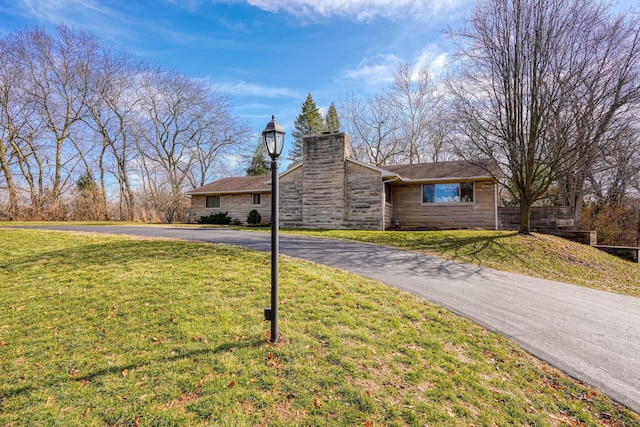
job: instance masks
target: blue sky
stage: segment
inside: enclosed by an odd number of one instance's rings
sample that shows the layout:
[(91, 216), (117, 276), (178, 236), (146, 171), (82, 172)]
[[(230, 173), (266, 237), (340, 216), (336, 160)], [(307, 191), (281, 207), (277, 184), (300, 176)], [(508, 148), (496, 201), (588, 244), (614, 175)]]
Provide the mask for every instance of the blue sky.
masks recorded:
[[(204, 79), (219, 91), (233, 96), (236, 114), (245, 118), (257, 133), (261, 132), (273, 113), (287, 131), (289, 143), (294, 121), (307, 94), (311, 93), (323, 112), (333, 100), (338, 105), (350, 91), (362, 96), (372, 93), (388, 84), (398, 63), (407, 62), (416, 67), (429, 66), (435, 75), (441, 72), (453, 49), (442, 30), (450, 26), (457, 28), (473, 6), (473, 0), (149, 0), (0, 0), (0, 33), (4, 34), (38, 25), (53, 30), (55, 24), (63, 23), (75, 29), (87, 31), (156, 65), (181, 71), (193, 77)], [(636, 1), (625, 0), (630, 5)]]
[(0, 32), (4, 34), (38, 25), (53, 30), (56, 24), (63, 23), (75, 29), (87, 31), (152, 63), (168, 69), (176, 69), (193, 77), (205, 79), (218, 90), (233, 96), (236, 114), (247, 119), (256, 132), (261, 132), (273, 113), (290, 135), (296, 115), (309, 92), (324, 111), (332, 101), (339, 105), (349, 91), (364, 95), (379, 89), (389, 82), (394, 68), (401, 61), (419, 65), (432, 65), (435, 71), (441, 67), (451, 48), (441, 32), (448, 25), (459, 25), (460, 19), (473, 5), (467, 0), (202, 0), (156, 0), (152, 1), (120, 0), (0, 0)]

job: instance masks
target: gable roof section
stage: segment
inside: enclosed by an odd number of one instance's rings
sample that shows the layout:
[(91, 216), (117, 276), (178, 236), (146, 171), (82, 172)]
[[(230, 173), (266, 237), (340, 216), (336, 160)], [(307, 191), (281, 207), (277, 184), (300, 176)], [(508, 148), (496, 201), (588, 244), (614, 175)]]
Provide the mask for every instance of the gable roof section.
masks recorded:
[[(279, 178), (281, 178), (299, 168), (303, 166), (303, 162), (299, 162), (295, 164), (279, 174)], [(270, 185), (271, 180), (271, 176), (269, 174), (268, 181), (267, 181)]]
[(369, 169), (379, 172), (383, 178), (393, 177), (397, 178), (398, 174), (389, 170), (385, 167), (378, 167), (372, 164), (363, 162), (349, 157), (348, 156), (345, 160)]
[(271, 192), (271, 188), (267, 183), (271, 178), (267, 175), (262, 175), (260, 176), (250, 176), (223, 178), (187, 192), (186, 195), (213, 194), (228, 193), (267, 192)]
[(422, 163), (407, 165), (394, 165), (384, 166), (384, 169), (397, 174), (401, 180), (406, 182), (417, 181), (441, 181), (479, 179), (492, 179), (492, 173), (497, 173), (497, 167), (494, 162), (482, 160), (476, 164), (465, 161), (455, 161), (432, 163)]

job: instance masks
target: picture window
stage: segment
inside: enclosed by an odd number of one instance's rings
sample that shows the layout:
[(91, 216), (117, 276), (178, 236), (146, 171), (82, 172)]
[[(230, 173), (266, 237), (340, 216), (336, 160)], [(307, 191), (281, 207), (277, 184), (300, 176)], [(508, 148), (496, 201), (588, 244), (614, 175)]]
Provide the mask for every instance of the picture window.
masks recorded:
[(451, 203), (474, 203), (474, 187), (473, 182), (462, 182), (461, 183), (423, 184), (422, 203), (426, 204)]

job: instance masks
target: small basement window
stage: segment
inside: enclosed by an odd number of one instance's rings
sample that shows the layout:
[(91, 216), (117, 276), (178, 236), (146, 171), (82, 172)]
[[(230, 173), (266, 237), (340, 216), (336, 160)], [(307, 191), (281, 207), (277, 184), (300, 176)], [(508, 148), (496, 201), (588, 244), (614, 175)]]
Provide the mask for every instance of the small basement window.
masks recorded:
[(462, 182), (461, 183), (423, 184), (422, 201), (423, 204), (438, 203), (474, 203), (474, 186), (473, 182)]
[(212, 196), (206, 196), (206, 208), (220, 208), (221, 204), (220, 195), (216, 195)]
[(257, 206), (261, 205), (261, 194), (259, 193), (254, 193), (256, 194), (252, 194), (252, 205)]

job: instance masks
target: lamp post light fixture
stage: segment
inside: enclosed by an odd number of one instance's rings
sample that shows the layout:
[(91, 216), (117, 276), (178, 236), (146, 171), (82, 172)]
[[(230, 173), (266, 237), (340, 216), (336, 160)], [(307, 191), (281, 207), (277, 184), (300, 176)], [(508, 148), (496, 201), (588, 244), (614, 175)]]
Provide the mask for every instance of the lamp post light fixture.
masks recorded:
[(275, 119), (274, 115), (262, 133), (262, 137), (268, 153), (271, 158), (271, 171), (272, 175), (271, 182), (272, 189), (271, 216), (271, 307), (264, 310), (265, 320), (271, 321), (271, 343), (277, 343), (279, 338), (278, 323), (278, 272), (279, 238), (278, 234), (279, 228), (279, 176), (278, 171), (279, 167), (278, 158), (283, 150), (285, 132), (281, 125)]

